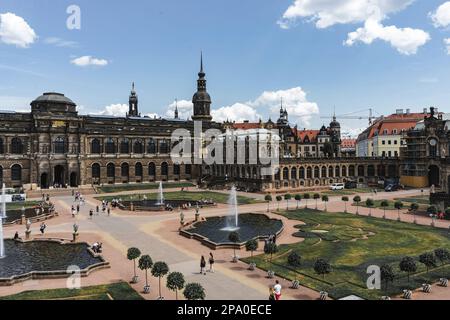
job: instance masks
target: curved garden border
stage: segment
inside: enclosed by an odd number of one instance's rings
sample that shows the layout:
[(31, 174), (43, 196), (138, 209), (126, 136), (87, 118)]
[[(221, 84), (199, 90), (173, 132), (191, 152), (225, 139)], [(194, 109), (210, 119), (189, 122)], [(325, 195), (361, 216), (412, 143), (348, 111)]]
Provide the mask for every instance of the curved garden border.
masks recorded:
[[(199, 241), (203, 245), (213, 250), (224, 249), (244, 249), (246, 242), (233, 244), (229, 243), (224, 244), (216, 243), (205, 237), (199, 234), (190, 232), (187, 230), (194, 228), (196, 224), (203, 221), (199, 221), (179, 230), (179, 234), (189, 239), (193, 239)], [(281, 229), (276, 233), (277, 238), (283, 231), (285, 227), (283, 221), (280, 219), (275, 219), (268, 217), (270, 216), (263, 214), (249, 213), (255, 215), (265, 215), (268, 219), (273, 220), (280, 221), (282, 225)], [(256, 240), (260, 241), (268, 239), (268, 236), (259, 236), (248, 240)], [(226, 216), (217, 216), (221, 218)]]
[[(15, 284), (29, 280), (50, 279), (61, 279), (70, 277), (74, 273), (68, 273), (67, 270), (55, 270), (51, 271), (32, 271), (28, 273), (7, 278), (0, 278), (0, 287), (5, 286), (11, 286)], [(85, 244), (89, 253), (95, 258), (99, 258), (101, 262), (90, 266), (80, 271), (80, 276), (85, 277), (89, 276), (92, 272), (104, 269), (110, 268), (110, 263), (105, 260), (102, 256), (93, 252), (87, 242), (79, 242), (77, 243), (69, 242), (65, 239), (36, 239), (31, 241), (15, 240), (23, 243), (34, 242), (52, 242), (67, 246), (68, 245), (76, 245)]]
[[(60, 215), (56, 212), (52, 212), (54, 213), (48, 213), (33, 217), (26, 219), (27, 221), (28, 219), (32, 222), (30, 223), (35, 223), (44, 221), (49, 220), (53, 218), (57, 217)], [(15, 225), (21, 225), (22, 223), (22, 219), (16, 219), (18, 220), (11, 221), (2, 225), (5, 227), (9, 227)]]

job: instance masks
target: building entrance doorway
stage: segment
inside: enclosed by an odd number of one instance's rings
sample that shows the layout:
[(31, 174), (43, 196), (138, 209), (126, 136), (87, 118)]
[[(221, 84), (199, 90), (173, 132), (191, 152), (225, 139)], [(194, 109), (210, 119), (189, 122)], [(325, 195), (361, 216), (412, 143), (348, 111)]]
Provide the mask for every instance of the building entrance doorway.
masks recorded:
[(54, 167), (54, 186), (58, 188), (58, 187), (60, 188), (65, 186), (65, 170), (63, 166), (62, 165), (58, 165)]
[(47, 189), (49, 188), (48, 173), (43, 173), (41, 174), (40, 185), (41, 189)]

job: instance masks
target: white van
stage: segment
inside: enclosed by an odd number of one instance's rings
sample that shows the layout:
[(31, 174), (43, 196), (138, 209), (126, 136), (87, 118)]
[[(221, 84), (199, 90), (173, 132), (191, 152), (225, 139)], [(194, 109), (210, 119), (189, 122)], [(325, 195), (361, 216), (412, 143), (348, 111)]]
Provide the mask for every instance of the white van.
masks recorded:
[(341, 183), (335, 183), (331, 185), (330, 188), (330, 189), (334, 191), (339, 190), (344, 190), (345, 188), (345, 184)]

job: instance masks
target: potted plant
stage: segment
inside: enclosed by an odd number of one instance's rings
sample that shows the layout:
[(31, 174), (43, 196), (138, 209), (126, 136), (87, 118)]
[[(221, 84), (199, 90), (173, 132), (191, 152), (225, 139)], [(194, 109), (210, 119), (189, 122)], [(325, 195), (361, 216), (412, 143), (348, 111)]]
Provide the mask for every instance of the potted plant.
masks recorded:
[(270, 204), (273, 200), (272, 196), (269, 194), (265, 196), (265, 200), (267, 203), (267, 212), (270, 212)]
[(134, 275), (132, 279), (131, 283), (135, 284), (138, 283), (138, 277), (136, 273), (136, 259), (137, 259), (141, 256), (141, 252), (138, 248), (132, 247), (133, 248), (129, 248), (127, 254), (127, 259), (131, 261), (133, 261), (134, 271)]
[(161, 289), (161, 279), (169, 272), (169, 268), (167, 264), (164, 262), (156, 262), (153, 266), (151, 272), (153, 276), (158, 278), (159, 284), (159, 296), (158, 300), (164, 300), (164, 297), (162, 296)]
[(234, 244), (233, 248), (233, 252), (234, 252), (232, 261), (233, 263), (237, 263), (239, 258), (236, 254), (236, 245), (240, 240), (240, 238), (239, 233), (235, 232), (231, 232), (229, 235), (228, 240)]
[(144, 294), (148, 294), (150, 291), (150, 287), (148, 283), (148, 270), (152, 268), (153, 264), (153, 262), (150, 256), (148, 255), (144, 255), (140, 257), (138, 264), (139, 269), (145, 271), (146, 285), (145, 283), (144, 290)]
[(173, 272), (168, 275), (167, 279), (167, 283), (166, 285), (169, 290), (174, 291), (175, 291), (176, 295), (176, 300), (178, 300), (178, 291), (183, 289), (185, 284), (185, 280), (183, 274), (179, 272)]
[(348, 212), (347, 209), (347, 202), (349, 201), (349, 197), (347, 196), (343, 196), (342, 199), (343, 203), (344, 201), (345, 207), (345, 211), (343, 212), (347, 213)]
[(359, 205), (361, 201), (362, 201), (360, 196), (355, 196), (353, 199), (354, 203), (356, 203), (357, 207), (356, 215), (359, 215)]
[(199, 284), (197, 283), (189, 283), (191, 284), (187, 284), (183, 292), (184, 297), (188, 300), (205, 300), (206, 296), (204, 288)]

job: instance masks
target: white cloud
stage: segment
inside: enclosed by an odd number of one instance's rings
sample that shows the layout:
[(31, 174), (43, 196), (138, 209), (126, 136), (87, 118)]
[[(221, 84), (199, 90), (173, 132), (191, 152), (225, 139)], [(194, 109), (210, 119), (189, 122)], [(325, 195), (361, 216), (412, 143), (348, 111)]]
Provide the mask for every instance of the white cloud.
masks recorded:
[(343, 138), (357, 138), (366, 128), (364, 127), (360, 128), (356, 128), (344, 125), (343, 125), (341, 129), (341, 134)]
[(37, 37), (35, 32), (23, 18), (12, 13), (8, 13), (0, 14), (0, 41), (6, 44), (10, 44), (22, 48), (27, 48), (36, 41)]
[(248, 104), (240, 103), (236, 103), (230, 106), (226, 106), (215, 110), (212, 110), (211, 114), (213, 117), (214, 121), (221, 122), (227, 121), (227, 120), (231, 121), (242, 122), (246, 120), (253, 122), (260, 121), (258, 120), (262, 117), (257, 113), (256, 109)]
[(403, 10), (415, 1), (413, 0), (305, 0), (296, 0), (286, 11), (283, 16), (278, 22), (281, 28), (288, 29), (300, 19), (305, 19), (311, 22), (315, 22), (316, 27), (320, 29), (327, 28), (337, 24), (351, 24), (364, 23), (364, 27), (359, 28), (354, 32), (349, 33), (347, 40), (343, 43), (350, 46), (358, 41), (369, 44), (378, 39), (389, 43), (402, 54), (410, 55), (417, 53), (418, 48), (422, 46), (430, 40), (429, 34), (422, 30), (410, 28), (400, 28), (394, 25), (388, 26), (383, 26), (382, 21), (388, 18), (389, 15)]
[(365, 23), (364, 27), (359, 28), (355, 31), (348, 34), (348, 38), (345, 42), (346, 45), (351, 46), (357, 42), (362, 42), (366, 44), (370, 44), (377, 40), (382, 40), (387, 42), (401, 53), (407, 55), (417, 54), (418, 48), (426, 44), (431, 39), (428, 33), (420, 29), (404, 28), (399, 28), (395, 26), (383, 26), (380, 22), (370, 17)]
[(448, 39), (444, 39), (444, 43), (446, 46), (447, 54), (450, 55), (450, 38), (446, 38)]
[(299, 19), (308, 18), (308, 21), (315, 22), (317, 28), (326, 28), (338, 24), (360, 23), (375, 15), (383, 20), (388, 14), (397, 12), (403, 10), (415, 0), (318, 0), (295, 0), (295, 2), (287, 9), (278, 23), (282, 28), (288, 28)]
[(215, 121), (223, 121), (227, 120), (241, 122), (245, 120), (254, 121), (259, 121), (264, 110), (272, 115), (274, 120), (278, 120), (281, 103), (281, 99), (283, 99), (283, 107), (289, 112), (290, 121), (294, 121), (308, 126), (312, 117), (320, 112), (317, 104), (313, 102), (309, 102), (306, 97), (306, 93), (299, 87), (289, 89), (276, 91), (264, 91), (257, 99), (243, 103), (236, 103), (230, 106), (226, 106), (212, 111), (212, 114)]
[(74, 41), (65, 40), (60, 38), (54, 37), (48, 37), (50, 38), (46, 38), (44, 41), (46, 44), (53, 45), (57, 47), (63, 47), (74, 48), (78, 47), (78, 43)]
[(180, 119), (191, 119), (191, 118), (193, 114), (193, 104), (191, 101), (185, 100), (181, 100), (177, 102), (175, 101), (168, 106), (168, 111), (167, 109), (166, 116), (169, 118), (174, 118), (174, 114), (176, 107), (177, 106), (178, 106), (179, 116)]
[(110, 105), (105, 107), (104, 110), (97, 112), (93, 112), (89, 114), (94, 115), (98, 115), (113, 116), (122, 117), (126, 115), (126, 114), (129, 110), (129, 106), (125, 104), (112, 104)]
[(71, 59), (71, 63), (77, 66), (83, 67), (92, 66), (104, 66), (108, 65), (108, 61), (104, 59), (101, 59), (95, 58), (91, 56), (81, 56), (83, 57), (76, 58), (72, 60)]
[(437, 28), (442, 27), (446, 27), (450, 25), (450, 1), (448, 1), (439, 6), (436, 11), (429, 14), (432, 20), (435, 27)]

